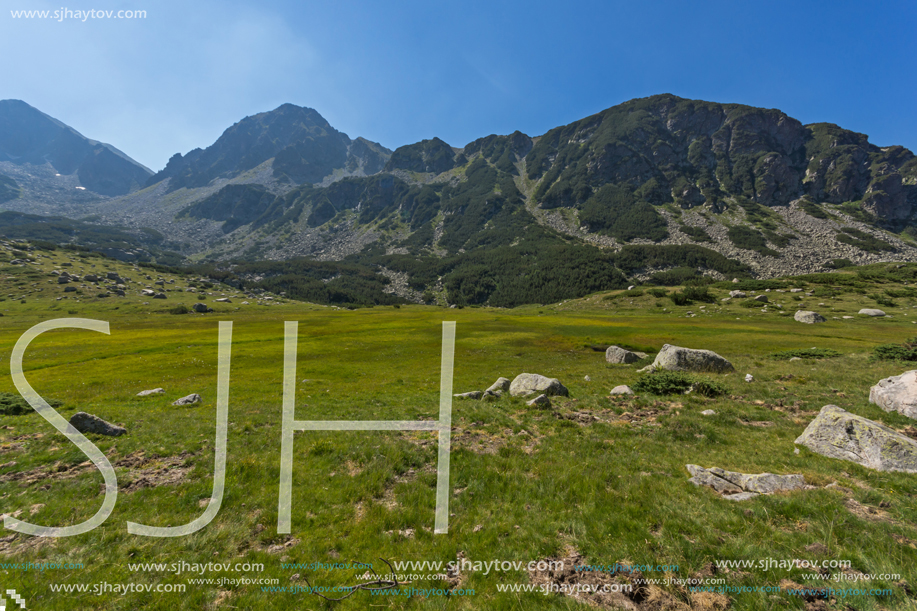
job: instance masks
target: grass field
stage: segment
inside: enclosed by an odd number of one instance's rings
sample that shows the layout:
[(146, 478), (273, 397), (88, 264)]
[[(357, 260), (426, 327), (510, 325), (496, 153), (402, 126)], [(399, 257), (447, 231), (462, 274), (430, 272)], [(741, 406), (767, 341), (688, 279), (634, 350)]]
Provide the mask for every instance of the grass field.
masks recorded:
[[(693, 593), (685, 583), (643, 584), (629, 603), (640, 609), (917, 609), (910, 584), (917, 584), (917, 485), (912, 474), (882, 473), (794, 448), (793, 442), (824, 404), (833, 404), (904, 432), (912, 421), (867, 403), (869, 388), (880, 379), (913, 368), (906, 363), (869, 360), (874, 347), (916, 336), (917, 296), (900, 276), (844, 271), (861, 284), (788, 279), (801, 293), (769, 291), (769, 307), (751, 307), (714, 285), (714, 302), (681, 305), (641, 290), (510, 310), (409, 306), (347, 310), (245, 294), (233, 288), (67, 251), (24, 251), (21, 244), (0, 250), (0, 354), (6, 364), (18, 337), (38, 322), (70, 317), (109, 321), (111, 335), (62, 328), (37, 337), (25, 355), (25, 375), (41, 396), (62, 401), (61, 415), (85, 411), (128, 428), (124, 437), (89, 436), (115, 466), (120, 489), (115, 510), (102, 526), (82, 536), (54, 539), (6, 532), (0, 540), (0, 563), (71, 563), (82, 567), (23, 570), (0, 564), (0, 586), (25, 596), (29, 609), (541, 609), (612, 608), (609, 597), (499, 591), (509, 585), (538, 583), (527, 570), (462, 570), (458, 575), (414, 580), (406, 588), (453, 590), (453, 595), (378, 596), (361, 590), (341, 603), (329, 603), (309, 592), (277, 591), (307, 585), (330, 587), (358, 584), (365, 570), (289, 568), (286, 563), (372, 563), (379, 574), (389, 572), (383, 561), (534, 561), (565, 558), (587, 564), (677, 565), (677, 570), (642, 572), (647, 579), (716, 577), (732, 588), (815, 586), (890, 590), (886, 593), (809, 600), (783, 592)], [(485, 389), (498, 378), (529, 372), (559, 378), (571, 392), (543, 410), (507, 396), (493, 402), (456, 400), (453, 405), (449, 534), (433, 535), (437, 448), (432, 432), (300, 432), (294, 436), (292, 533), (277, 534), (284, 321), (299, 321), (296, 419), (412, 420), (438, 417), (441, 321), (456, 321), (454, 393)], [(0, 512), (49, 527), (80, 523), (96, 513), (105, 494), (101, 475), (75, 446), (36, 413), (0, 416)], [(593, 345), (618, 344), (655, 353), (664, 343), (714, 350), (734, 363), (737, 373), (714, 376), (728, 391), (716, 399), (696, 395), (608, 397), (612, 386), (635, 383), (642, 365), (609, 365)], [(189, 536), (166, 539), (130, 535), (125, 522), (169, 527), (189, 523), (203, 512), (213, 485), (218, 321), (233, 321), (226, 487), (220, 512), (207, 527)], [(813, 488), (734, 503), (688, 482), (688, 463), (748, 473), (800, 473)], [(818, 580), (808, 568), (710, 568), (713, 562), (775, 559), (850, 560), (849, 570), (830, 569)], [(52, 269), (77, 274), (116, 272), (129, 281), (123, 298), (86, 281), (59, 285)], [(838, 350), (840, 357), (791, 361), (771, 357), (775, 352), (814, 348)], [(248, 565), (249, 570), (171, 571), (203, 562)], [(819, 311), (829, 321), (811, 326), (792, 320), (796, 309)], [(217, 311), (206, 314), (172, 314), (169, 310), (201, 300)], [(118, 592), (122, 584), (185, 588), (185, 592)], [(858, 582), (836, 579), (861, 573), (901, 575)], [(146, 285), (171, 289), (162, 300), (139, 294)], [(891, 316), (876, 319), (856, 314), (862, 307), (880, 307)], [(198, 392), (204, 402), (177, 408), (171, 401)], [(159, 386), (166, 394), (138, 398), (137, 392)], [(6, 369), (0, 391), (16, 393)], [(88, 587), (88, 592), (54, 592), (62, 586)], [(232, 582), (242, 579), (278, 581), (273, 584)], [(34, 261), (11, 265), (23, 253)]]

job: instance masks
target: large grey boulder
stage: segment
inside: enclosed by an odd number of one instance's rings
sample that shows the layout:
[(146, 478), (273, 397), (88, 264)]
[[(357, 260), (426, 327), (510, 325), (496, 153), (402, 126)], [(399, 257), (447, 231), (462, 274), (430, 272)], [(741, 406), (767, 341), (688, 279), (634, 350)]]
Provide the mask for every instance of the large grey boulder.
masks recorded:
[(815, 452), (828, 457), (851, 461), (866, 467), (882, 471), (899, 471), (917, 473), (917, 442), (881, 424), (848, 412), (835, 405), (826, 405), (794, 443), (804, 446)]
[(78, 412), (70, 418), (69, 424), (82, 433), (91, 433), (110, 436), (119, 436), (127, 433), (125, 428), (112, 424), (96, 416), (83, 412)]
[(505, 392), (509, 390), (511, 382), (508, 378), (503, 377), (499, 377), (491, 386), (485, 390), (492, 392), (501, 391)]
[(795, 321), (808, 324), (821, 323), (826, 322), (825, 318), (817, 313), (812, 311), (797, 311), (794, 316)]
[(870, 389), (869, 402), (877, 405), (888, 412), (894, 411), (913, 419), (917, 419), (917, 370), (911, 370), (900, 375), (883, 379)]
[(883, 310), (875, 309), (864, 308), (859, 311), (858, 314), (874, 317), (882, 317), (887, 315)]
[(213, 312), (213, 309), (209, 307), (203, 303), (195, 303), (192, 307), (192, 311), (199, 313), (206, 313)]
[(635, 353), (617, 346), (613, 345), (608, 347), (605, 354), (606, 362), (616, 364), (629, 364), (639, 361), (641, 357), (640, 357)]
[(509, 391), (512, 396), (526, 396), (537, 393), (552, 396), (558, 395), (563, 396), (570, 395), (567, 389), (557, 378), (548, 378), (539, 374), (521, 373), (511, 382)]
[(805, 485), (803, 476), (799, 474), (781, 475), (769, 473), (749, 474), (727, 471), (717, 467), (706, 469), (697, 465), (689, 464), (685, 466), (692, 476), (688, 481), (699, 486), (708, 486), (725, 495), (744, 495), (734, 500), (744, 500), (762, 494), (771, 494), (775, 492), (802, 489)]
[(653, 363), (644, 370), (650, 371), (660, 369), (672, 371), (687, 371), (720, 373), (734, 371), (734, 367), (729, 361), (712, 351), (708, 350), (692, 349), (665, 344), (657, 355)]
[(173, 402), (172, 405), (176, 406), (180, 406), (189, 405), (201, 402), (202, 399), (200, 395), (196, 393), (192, 393)]

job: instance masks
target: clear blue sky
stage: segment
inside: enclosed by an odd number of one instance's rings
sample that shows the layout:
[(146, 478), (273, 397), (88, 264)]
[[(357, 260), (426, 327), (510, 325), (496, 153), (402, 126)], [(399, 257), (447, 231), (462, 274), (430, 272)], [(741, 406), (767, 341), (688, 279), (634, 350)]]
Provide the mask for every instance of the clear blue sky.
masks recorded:
[[(902, 144), (917, 151), (917, 2), (767, 2), (682, 0), (615, 2), (423, 1), (245, 2), (241, 1), (103, 0), (7, 0), (0, 18), (1, 98), (18, 98), (67, 123), (88, 137), (111, 143), (156, 171), (175, 153), (210, 145), (226, 128), (242, 118), (289, 102), (317, 109), (337, 130), (378, 141), (391, 148), (436, 136), (457, 147), (484, 135), (521, 130), (534, 136), (632, 98), (667, 92), (684, 97), (781, 109), (804, 123), (827, 121), (867, 134), (876, 145)], [(13, 20), (9, 10), (65, 8), (148, 11), (146, 20)]]

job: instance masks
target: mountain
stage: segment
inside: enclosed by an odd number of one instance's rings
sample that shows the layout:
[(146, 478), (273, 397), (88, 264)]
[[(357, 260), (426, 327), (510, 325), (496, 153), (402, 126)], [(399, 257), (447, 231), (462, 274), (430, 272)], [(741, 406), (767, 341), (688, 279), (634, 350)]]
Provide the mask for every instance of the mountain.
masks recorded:
[[(847, 263), (917, 260), (917, 158), (901, 146), (877, 147), (865, 136), (828, 123), (805, 125), (778, 110), (684, 99), (665, 94), (630, 101), (535, 137), (518, 132), (482, 137), (458, 149), (435, 137), (392, 150), (336, 131), (315, 110), (288, 105), (244, 119), (228, 129), (212, 146), (176, 156), (139, 191), (82, 206), (97, 222), (139, 231), (153, 226), (168, 236), (161, 248), (211, 261), (243, 283), (249, 278), (275, 278), (272, 289), (311, 299), (350, 304), (384, 285), (407, 300), (499, 305), (556, 301), (638, 281), (670, 285), (703, 278), (760, 277), (819, 272)], [(0, 184), (0, 193), (16, 193), (17, 184)]]
[(70, 192), (80, 188), (102, 196), (124, 195), (141, 187), (153, 172), (110, 145), (88, 139), (72, 128), (19, 100), (0, 100), (0, 203), (12, 200), (31, 191), (31, 180), (25, 180), (23, 185), (18, 184), (17, 177), (32, 178), (39, 176), (52, 184), (49, 188), (53, 189), (55, 185), (66, 185)]
[(341, 170), (349, 174), (373, 174), (381, 170), (392, 151), (361, 138), (353, 141), (345, 134), (336, 131), (316, 110), (285, 104), (272, 111), (247, 117), (226, 130), (214, 144), (204, 149), (195, 149), (183, 156), (179, 153), (173, 156), (163, 170), (149, 178), (147, 186), (169, 179), (169, 189), (205, 187), (217, 178), (233, 178), (272, 159), (272, 174), (274, 179), (298, 184), (320, 182), (336, 170)]

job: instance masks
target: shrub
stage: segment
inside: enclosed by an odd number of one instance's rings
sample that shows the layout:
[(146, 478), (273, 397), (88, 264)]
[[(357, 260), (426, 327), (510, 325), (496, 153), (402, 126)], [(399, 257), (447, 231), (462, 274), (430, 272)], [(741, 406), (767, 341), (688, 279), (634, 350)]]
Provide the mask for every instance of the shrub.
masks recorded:
[(709, 293), (707, 287), (691, 286), (686, 286), (682, 292), (689, 301), (699, 301), (708, 303), (712, 303), (716, 301), (715, 297)]
[(917, 361), (917, 337), (908, 340), (901, 344), (885, 344), (877, 346), (873, 351), (872, 360)]
[[(5, 415), (22, 415), (35, 411), (20, 395), (12, 393), (0, 392), (0, 414)], [(46, 402), (52, 407), (57, 408), (64, 404), (60, 400), (46, 399)]]
[(780, 360), (788, 360), (793, 357), (804, 359), (835, 358), (843, 354), (839, 352), (831, 349), (813, 348), (808, 349), (798, 349), (779, 352), (769, 355), (773, 358)]
[(727, 391), (722, 384), (706, 378), (694, 376), (687, 373), (662, 370), (649, 373), (637, 380), (633, 385), (633, 389), (637, 392), (659, 395), (682, 394), (690, 390), (706, 397), (715, 397), (723, 394)]
[(190, 313), (192, 310), (183, 304), (180, 304), (170, 309), (169, 308), (169, 313), (178, 315)]
[(647, 293), (656, 298), (662, 298), (667, 297), (668, 293), (665, 289), (659, 288), (652, 288), (647, 291)]

